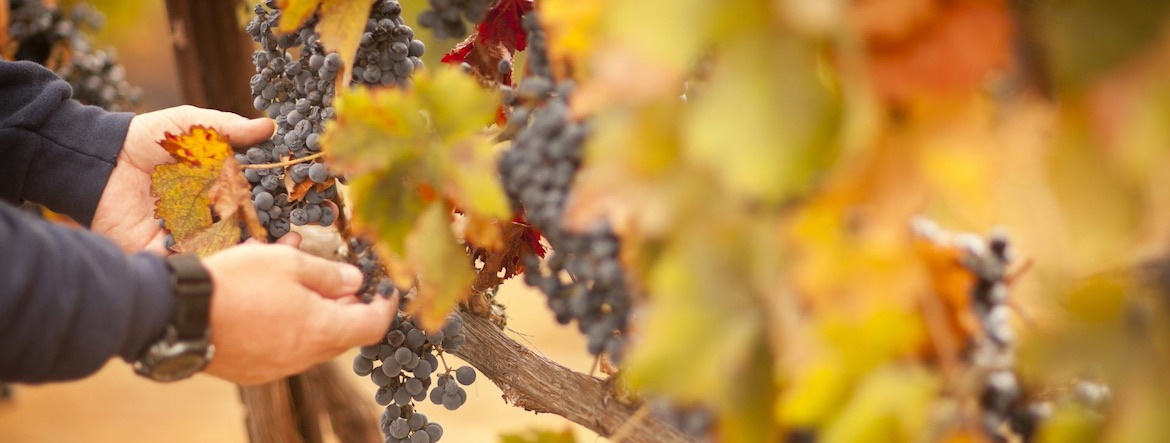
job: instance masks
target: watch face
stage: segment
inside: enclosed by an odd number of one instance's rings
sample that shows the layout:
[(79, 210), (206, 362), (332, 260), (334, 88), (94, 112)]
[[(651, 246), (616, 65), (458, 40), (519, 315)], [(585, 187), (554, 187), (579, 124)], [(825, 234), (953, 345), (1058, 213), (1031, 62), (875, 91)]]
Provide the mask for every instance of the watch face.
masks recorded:
[(207, 360), (203, 354), (180, 354), (160, 361), (153, 369), (152, 374), (152, 378), (162, 381), (170, 381), (182, 379), (188, 377), (201, 370), (206, 365)]

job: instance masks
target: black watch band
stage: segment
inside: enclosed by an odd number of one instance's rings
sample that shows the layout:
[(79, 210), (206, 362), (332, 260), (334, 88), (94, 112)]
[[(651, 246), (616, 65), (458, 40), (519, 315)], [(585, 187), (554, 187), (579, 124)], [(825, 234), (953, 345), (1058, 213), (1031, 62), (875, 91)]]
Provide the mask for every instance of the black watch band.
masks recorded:
[(209, 315), (213, 287), (210, 275), (196, 256), (181, 254), (166, 258), (165, 262), (170, 272), (170, 282), (176, 301), (175, 312), (163, 338), (149, 347), (146, 351), (133, 365), (136, 373), (157, 381), (171, 381), (180, 380), (191, 376), (204, 368), (214, 355), (214, 347), (210, 342)]
[(171, 271), (171, 283), (176, 299), (176, 308), (171, 323), (175, 328), (178, 340), (197, 340), (205, 338), (208, 332), (211, 297), (213, 287), (210, 275), (196, 256), (187, 254), (175, 254), (166, 259), (167, 265)]

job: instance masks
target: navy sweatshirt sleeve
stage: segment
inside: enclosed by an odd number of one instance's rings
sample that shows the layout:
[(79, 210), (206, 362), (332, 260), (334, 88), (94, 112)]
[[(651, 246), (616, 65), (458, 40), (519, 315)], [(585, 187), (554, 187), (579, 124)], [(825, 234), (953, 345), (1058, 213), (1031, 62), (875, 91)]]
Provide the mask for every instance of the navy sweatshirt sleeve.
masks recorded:
[[(146, 253), (127, 256), (112, 241), (96, 234), (37, 220), (0, 201), (0, 380), (19, 382), (42, 382), (75, 379), (91, 374), (116, 354), (131, 361), (162, 335), (175, 307), (162, 258)], [(11, 202), (26, 200), (39, 203), (88, 225), (128, 130), (130, 114), (114, 114), (70, 100), (71, 87), (49, 71), (33, 63), (0, 62), (0, 200)]]
[(133, 113), (110, 113), (96, 107), (83, 105), (71, 99), (70, 85), (50, 71), (32, 62), (0, 62), (0, 157), (0, 198), (9, 201), (27, 200), (39, 203), (54, 211), (68, 215), (88, 227), (126, 135)]

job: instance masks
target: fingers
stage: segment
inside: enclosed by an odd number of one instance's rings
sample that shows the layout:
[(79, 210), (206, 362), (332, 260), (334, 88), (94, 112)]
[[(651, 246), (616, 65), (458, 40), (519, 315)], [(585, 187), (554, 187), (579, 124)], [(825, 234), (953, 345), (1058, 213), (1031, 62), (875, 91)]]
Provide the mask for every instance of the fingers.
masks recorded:
[(276, 244), (290, 246), (294, 248), (299, 248), (302, 240), (302, 236), (297, 232), (288, 232), (287, 234), (277, 240), (272, 244)]
[(361, 271), (353, 265), (331, 261), (297, 251), (294, 273), (301, 284), (324, 297), (334, 299), (353, 295), (360, 287), (363, 279)]
[(368, 304), (347, 304), (329, 303), (332, 307), (334, 316), (332, 330), (336, 336), (336, 341), (338, 348), (346, 349), (356, 346), (368, 345), (379, 341), (389, 328), (398, 304), (398, 296), (390, 298), (377, 297)]

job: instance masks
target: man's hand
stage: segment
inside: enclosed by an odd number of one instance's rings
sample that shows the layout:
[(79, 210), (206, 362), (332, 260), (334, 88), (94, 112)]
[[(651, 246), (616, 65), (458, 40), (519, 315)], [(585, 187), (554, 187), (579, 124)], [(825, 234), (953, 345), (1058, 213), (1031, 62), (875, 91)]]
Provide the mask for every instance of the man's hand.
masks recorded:
[(297, 373), (332, 358), (350, 348), (378, 342), (387, 331), (397, 308), (397, 300), (378, 297), (368, 305), (360, 303), (354, 294), (362, 282), (361, 272), (355, 266), (326, 260), (298, 251), (296, 247), (300, 239), (298, 234), (292, 232), (273, 245), (247, 243), (221, 251), (206, 258), (203, 263), (211, 275), (214, 287), (210, 317), (211, 341), (215, 347), (215, 354), (205, 372), (223, 379), (245, 385), (264, 383)]
[(236, 114), (187, 106), (180, 106), (135, 116), (131, 121), (125, 142), (94, 214), (92, 230), (110, 237), (126, 251), (131, 252), (145, 249), (159, 253), (167, 253), (164, 244), (165, 234), (154, 219), (155, 199), (150, 192), (151, 182), (150, 176), (156, 165), (173, 162), (172, 158), (158, 143), (166, 132), (177, 133), (189, 131), (190, 126), (197, 124), (212, 127), (228, 137), (233, 146), (240, 147), (255, 145), (271, 137), (274, 130), (274, 122), (265, 118), (251, 120)]

